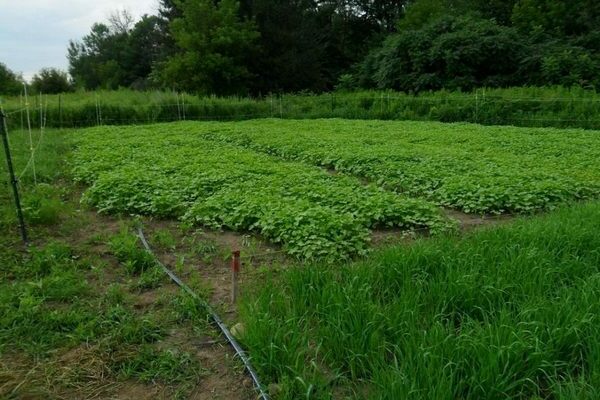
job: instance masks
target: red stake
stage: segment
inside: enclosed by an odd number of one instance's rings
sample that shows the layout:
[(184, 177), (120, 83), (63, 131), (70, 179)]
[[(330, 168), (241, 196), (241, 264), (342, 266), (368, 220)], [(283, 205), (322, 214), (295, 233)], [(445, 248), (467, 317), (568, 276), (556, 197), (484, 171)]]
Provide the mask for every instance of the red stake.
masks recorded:
[(232, 275), (232, 292), (231, 296), (233, 305), (236, 301), (238, 296), (238, 278), (240, 270), (241, 263), (240, 262), (240, 250), (232, 251), (232, 261), (231, 265)]

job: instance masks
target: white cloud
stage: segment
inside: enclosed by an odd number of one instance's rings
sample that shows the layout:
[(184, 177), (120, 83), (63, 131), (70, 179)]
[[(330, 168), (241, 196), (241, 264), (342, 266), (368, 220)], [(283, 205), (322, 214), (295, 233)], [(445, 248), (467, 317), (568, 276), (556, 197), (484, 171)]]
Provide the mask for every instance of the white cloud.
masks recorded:
[(63, 69), (67, 68), (66, 52), (69, 40), (78, 40), (89, 32), (91, 25), (95, 22), (105, 21), (112, 11), (125, 9), (130, 12), (134, 17), (138, 18), (144, 14), (154, 14), (158, 6), (157, 0), (102, 0), (94, 2), (87, 0), (0, 0), (0, 61), (8, 65), (12, 70), (23, 73), (25, 77), (29, 78), (42, 67), (57, 67)]

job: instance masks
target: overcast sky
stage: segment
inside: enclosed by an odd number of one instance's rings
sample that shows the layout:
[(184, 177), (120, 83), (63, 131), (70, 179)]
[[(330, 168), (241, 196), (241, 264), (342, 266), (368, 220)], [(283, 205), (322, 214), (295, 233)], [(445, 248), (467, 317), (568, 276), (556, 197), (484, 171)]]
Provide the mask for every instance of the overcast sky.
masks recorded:
[(91, 25), (95, 22), (105, 21), (114, 10), (125, 9), (137, 18), (146, 13), (150, 14), (154, 13), (158, 6), (157, 0), (0, 0), (0, 61), (17, 73), (22, 73), (28, 79), (42, 67), (55, 67), (66, 70), (68, 65), (66, 57), (68, 43), (71, 38), (78, 40), (90, 31)]

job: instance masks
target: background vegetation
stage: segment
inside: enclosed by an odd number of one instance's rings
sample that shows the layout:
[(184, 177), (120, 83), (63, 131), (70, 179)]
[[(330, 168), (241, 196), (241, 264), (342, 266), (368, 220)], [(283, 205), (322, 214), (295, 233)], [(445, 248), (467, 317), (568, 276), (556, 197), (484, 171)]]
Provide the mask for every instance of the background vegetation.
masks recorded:
[[(342, 91), (319, 94), (276, 94), (255, 98), (232, 96), (224, 97), (198, 96), (170, 91), (137, 91), (124, 89), (117, 91), (78, 92), (65, 95), (30, 96), (30, 118), (39, 126), (41, 108), (47, 126), (61, 128), (124, 124), (144, 124), (158, 122), (186, 120), (237, 120), (272, 117), (296, 119), (329, 118), (402, 120), (425, 120), (447, 122), (465, 121), (489, 125), (513, 125), (517, 126), (600, 129), (600, 96), (594, 91), (575, 87), (569, 89), (557, 86), (548, 88), (528, 87), (501, 89), (479, 89), (469, 93), (443, 90), (415, 95), (392, 91)], [(26, 112), (23, 97), (0, 98), (0, 104), (9, 114), (9, 128), (27, 128)]]
[[(600, 4), (592, 0), (380, 0), (314, 0), (310, 1), (236, 0), (161, 0), (156, 15), (145, 15), (136, 22), (127, 12), (117, 12), (106, 21), (96, 22), (82, 39), (71, 41), (68, 49), (69, 71), (74, 87), (89, 90), (127, 88), (141, 89), (166, 88), (205, 94), (255, 96), (274, 92), (327, 91), (337, 88), (354, 89), (390, 89), (413, 92), (445, 88), (465, 90), (481, 87), (564, 85), (595, 89), (600, 82), (600, 34), (597, 29), (600, 24)], [(0, 75), (0, 93), (15, 94), (20, 90), (15, 84), (20, 78), (3, 66)], [(53, 81), (55, 77), (40, 72), (38, 80)], [(67, 91), (66, 87), (54, 85), (52, 91)]]

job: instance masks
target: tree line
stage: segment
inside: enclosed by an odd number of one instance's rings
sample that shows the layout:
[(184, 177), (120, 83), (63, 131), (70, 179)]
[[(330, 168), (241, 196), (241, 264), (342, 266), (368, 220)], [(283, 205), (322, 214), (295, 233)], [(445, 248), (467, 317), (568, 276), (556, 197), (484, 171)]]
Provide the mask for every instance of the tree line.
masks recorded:
[(72, 81), (66, 72), (55, 68), (43, 68), (36, 74), (32, 78), (30, 84), (26, 83), (22, 75), (14, 72), (7, 67), (4, 63), (0, 62), (0, 94), (17, 96), (24, 93), (24, 85), (27, 87), (30, 93), (44, 93), (49, 94), (69, 92), (73, 91), (75, 88)]
[[(258, 95), (277, 92), (321, 92), (336, 89), (389, 89), (410, 92), (441, 89), (468, 90), (478, 87), (502, 87), (528, 85), (565, 85), (596, 89), (600, 83), (600, 2), (596, 0), (161, 0), (156, 15), (145, 15), (136, 22), (127, 12), (114, 13), (107, 21), (95, 23), (81, 41), (70, 41), (68, 52), (70, 86), (89, 90), (127, 87), (136, 89), (163, 88), (218, 95)], [(48, 70), (38, 76), (40, 83), (61, 71)], [(0, 81), (0, 92), (6, 90)], [(0, 80), (5, 77), (0, 67)]]

